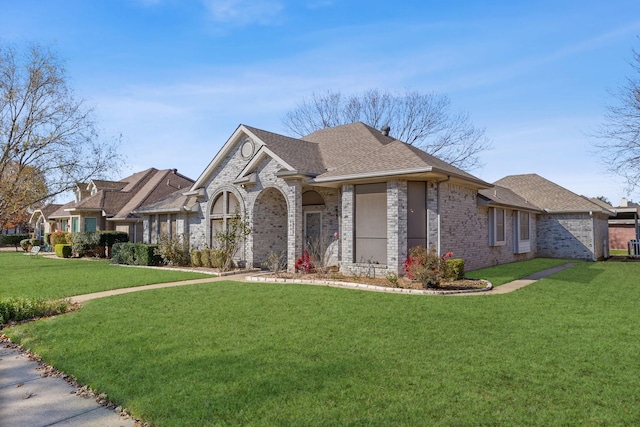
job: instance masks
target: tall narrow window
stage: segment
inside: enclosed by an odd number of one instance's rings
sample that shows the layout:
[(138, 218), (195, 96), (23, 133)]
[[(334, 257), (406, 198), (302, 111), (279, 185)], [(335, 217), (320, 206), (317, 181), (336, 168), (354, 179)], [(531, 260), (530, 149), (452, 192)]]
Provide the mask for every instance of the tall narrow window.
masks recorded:
[(531, 251), (530, 234), (530, 214), (527, 212), (518, 211), (515, 216), (516, 223), (514, 226), (515, 231), (514, 236), (514, 253), (527, 253)]
[(490, 246), (500, 246), (505, 244), (505, 232), (506, 214), (504, 209), (498, 208), (492, 208), (489, 213), (489, 241)]
[(378, 184), (364, 184), (355, 186), (355, 256), (354, 262), (368, 262), (382, 264), (387, 264), (387, 206), (386, 183)]

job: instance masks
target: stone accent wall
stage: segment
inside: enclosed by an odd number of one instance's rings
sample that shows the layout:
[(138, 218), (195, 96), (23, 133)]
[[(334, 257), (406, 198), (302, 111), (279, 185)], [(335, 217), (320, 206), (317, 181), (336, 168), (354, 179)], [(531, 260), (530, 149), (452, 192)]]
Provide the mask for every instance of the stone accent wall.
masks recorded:
[(431, 182), (427, 182), (426, 188), (427, 194), (426, 193), (427, 223), (427, 248), (436, 248), (437, 251), (440, 245), (439, 228), (439, 224), (440, 220), (439, 215), (439, 209), (438, 184), (430, 181)]
[(340, 241), (341, 239), (342, 255), (341, 271), (348, 272), (348, 266), (353, 264), (355, 246), (354, 237), (355, 189), (354, 185), (348, 184), (342, 186), (342, 195), (341, 199), (342, 207)]
[(402, 274), (404, 261), (407, 259), (407, 230), (408, 226), (407, 221), (407, 181), (391, 181), (387, 183), (387, 265), (389, 273)]
[(594, 222), (592, 217), (587, 213), (569, 213), (567, 214), (545, 214), (540, 216), (537, 225), (537, 244), (538, 256), (544, 257), (567, 258), (590, 260), (594, 260)]

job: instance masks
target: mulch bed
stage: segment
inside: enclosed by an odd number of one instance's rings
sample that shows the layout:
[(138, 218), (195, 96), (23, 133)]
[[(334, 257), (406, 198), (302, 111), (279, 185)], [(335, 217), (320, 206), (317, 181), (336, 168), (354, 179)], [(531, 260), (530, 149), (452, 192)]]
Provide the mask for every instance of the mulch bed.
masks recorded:
[[(410, 289), (425, 289), (422, 283), (409, 280), (405, 278), (398, 278), (397, 281), (391, 281), (386, 278), (380, 278), (361, 276), (347, 276), (340, 273), (333, 273), (321, 274), (313, 273), (309, 274), (280, 272), (265, 276), (282, 279), (313, 280), (328, 280), (340, 282), (357, 283), (375, 286), (384, 287)], [(442, 283), (440, 287), (430, 287), (427, 289), (440, 290), (455, 290), (482, 289), (486, 288), (487, 283), (480, 280), (467, 278), (465, 279)]]

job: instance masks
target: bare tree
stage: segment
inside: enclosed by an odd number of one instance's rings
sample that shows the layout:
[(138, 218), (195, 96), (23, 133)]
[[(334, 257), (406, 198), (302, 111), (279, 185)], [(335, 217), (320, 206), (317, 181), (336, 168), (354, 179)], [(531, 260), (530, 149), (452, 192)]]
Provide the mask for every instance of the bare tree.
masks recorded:
[(99, 140), (93, 117), (93, 110), (85, 105), (84, 101), (75, 99), (61, 60), (49, 48), (38, 45), (32, 45), (20, 51), (15, 47), (0, 44), (0, 227), (10, 218), (20, 212), (34, 207), (71, 188), (78, 182), (84, 182), (91, 177), (102, 176), (118, 170), (122, 163), (122, 159), (118, 152), (119, 139)]
[(485, 134), (485, 130), (474, 126), (466, 112), (452, 112), (449, 98), (445, 95), (434, 93), (424, 93), (406, 90), (403, 94), (373, 89), (347, 97), (338, 92), (313, 93), (310, 99), (305, 99), (283, 117), (283, 127), (293, 135), (302, 137), (317, 130), (360, 121), (377, 129), (387, 126), (391, 127), (391, 135), (397, 139), (418, 147), (431, 154), (464, 170), (472, 170), (482, 166), (478, 154), (491, 148), (491, 143)]
[(625, 181), (626, 190), (629, 194), (640, 186), (640, 52), (633, 50), (633, 60), (629, 63), (633, 70), (633, 75), (627, 78), (625, 84), (611, 93), (616, 97), (616, 102), (607, 106), (605, 111), (604, 120), (600, 127), (589, 135), (597, 137), (595, 144), (603, 163), (609, 172), (621, 176)]

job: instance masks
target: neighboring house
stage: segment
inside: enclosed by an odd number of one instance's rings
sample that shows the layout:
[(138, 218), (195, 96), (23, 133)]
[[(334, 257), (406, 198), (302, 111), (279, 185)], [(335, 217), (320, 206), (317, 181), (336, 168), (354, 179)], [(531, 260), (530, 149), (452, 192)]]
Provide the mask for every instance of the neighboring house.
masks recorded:
[(542, 213), (538, 215), (536, 228), (537, 236), (537, 256), (544, 257), (580, 259), (595, 261), (609, 256), (609, 240), (608, 219), (616, 214), (608, 208), (576, 194), (536, 174), (526, 174), (508, 176), (495, 182), (496, 185), (508, 188), (540, 209)]
[(608, 223), (609, 231), (609, 245), (611, 249), (624, 250), (628, 250), (629, 246), (629, 242), (633, 240), (640, 241), (640, 229), (639, 225), (640, 205), (629, 201), (623, 197), (619, 206), (615, 207), (608, 206), (615, 213), (617, 217), (609, 219)]
[(34, 212), (30, 222), (36, 226), (36, 234), (42, 237), (47, 233), (58, 230), (72, 232), (106, 230), (115, 230), (127, 232), (131, 241), (142, 241), (143, 232), (142, 217), (133, 212), (142, 205), (152, 203), (176, 191), (184, 191), (192, 186), (195, 181), (180, 174), (174, 169), (158, 170), (154, 168), (149, 168), (118, 181), (92, 180), (88, 183), (79, 183), (75, 189), (75, 200), (64, 205), (48, 205)]
[[(389, 273), (403, 274), (403, 264), (412, 246), (432, 247), (440, 254), (450, 251), (464, 260), (468, 270), (539, 256), (596, 259), (603, 255), (602, 241), (607, 237), (606, 220), (609, 214), (593, 204), (572, 205), (570, 201), (581, 197), (535, 175), (508, 177), (493, 185), (363, 123), (354, 123), (317, 131), (301, 139), (293, 138), (242, 125), (229, 138), (189, 191), (176, 193), (156, 203), (143, 206), (135, 212), (144, 216), (144, 242), (153, 242), (172, 217), (176, 219), (176, 232), (189, 234), (191, 246), (196, 249), (215, 246), (215, 231), (225, 228), (229, 219), (238, 214), (247, 219), (252, 231), (236, 258), (258, 268), (272, 253), (284, 255), (290, 272), (303, 251), (321, 242), (330, 248), (342, 271), (349, 273), (384, 275)], [(566, 205), (547, 200), (524, 185), (529, 180), (544, 184), (546, 190), (558, 191)]]

